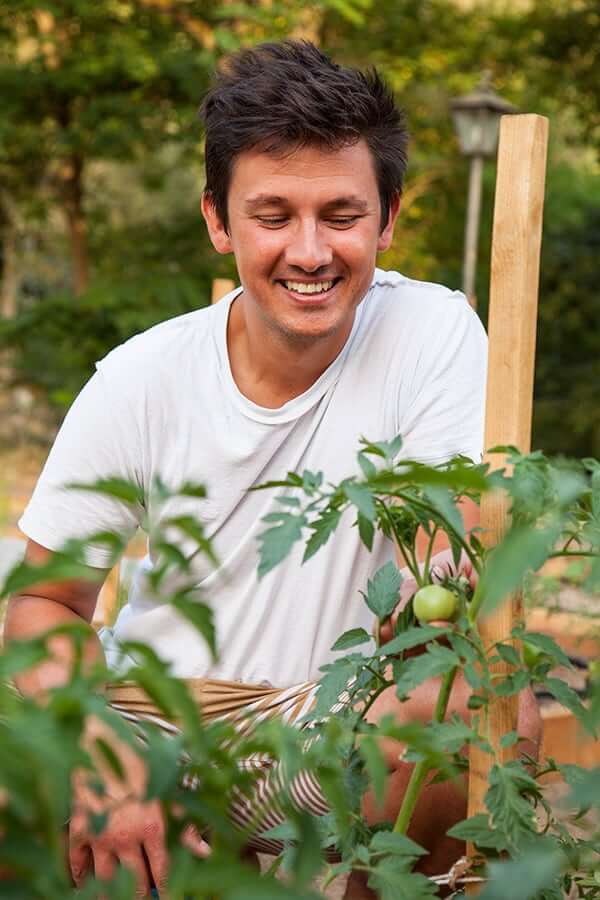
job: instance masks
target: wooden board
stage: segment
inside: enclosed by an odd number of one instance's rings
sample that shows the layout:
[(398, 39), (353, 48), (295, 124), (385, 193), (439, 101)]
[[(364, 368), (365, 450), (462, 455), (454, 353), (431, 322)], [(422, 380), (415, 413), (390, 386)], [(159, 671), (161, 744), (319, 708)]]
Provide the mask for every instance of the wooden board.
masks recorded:
[[(501, 120), (494, 216), (488, 332), (489, 336), (489, 356), (486, 405), (485, 448), (500, 444), (511, 444), (526, 452), (530, 449), (538, 286), (548, 127), (548, 119), (535, 115), (504, 116)], [(515, 750), (502, 748), (500, 742), (501, 736), (517, 727), (517, 698), (497, 698), (490, 705), (486, 715), (482, 715), (482, 730), (502, 762)], [(493, 760), (490, 755), (472, 747), (470, 752), (469, 817), (485, 810), (484, 798), (488, 788), (488, 776)], [(503, 495), (485, 495), (482, 501), (481, 520), (485, 545), (493, 546), (500, 540), (507, 526), (508, 500)], [(510, 597), (496, 612), (481, 623), (482, 636), (487, 646), (509, 635), (520, 606), (520, 597)], [(485, 459), (495, 468), (505, 463), (496, 453)]]

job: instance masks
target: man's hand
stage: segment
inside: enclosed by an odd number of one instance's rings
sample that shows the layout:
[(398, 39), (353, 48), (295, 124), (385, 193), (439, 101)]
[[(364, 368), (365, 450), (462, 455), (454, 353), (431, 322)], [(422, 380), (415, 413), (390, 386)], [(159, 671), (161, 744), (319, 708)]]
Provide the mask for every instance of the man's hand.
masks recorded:
[[(454, 564), (452, 552), (449, 548), (433, 556), (430, 561), (430, 571), (433, 583), (441, 583), (446, 575), (461, 575), (466, 579), (474, 590), (477, 583), (477, 574), (464, 550), (461, 555), (458, 567)], [(399, 615), (419, 588), (415, 579), (408, 568), (401, 570), (403, 577), (398, 605), (390, 618), (382, 624), (379, 632), (381, 644), (388, 642), (394, 637), (396, 621)], [(447, 625), (447, 621), (432, 621), (431, 625)]]
[[(133, 748), (118, 740), (105, 724), (95, 720), (88, 725), (85, 741), (105, 788), (104, 794), (100, 797), (89, 785), (89, 772), (79, 772), (74, 780), (73, 791), (73, 811), (69, 828), (69, 860), (74, 883), (81, 887), (87, 876), (93, 873), (99, 878), (110, 879), (117, 865), (122, 865), (132, 870), (136, 880), (136, 897), (148, 897), (152, 886), (163, 892), (167, 881), (169, 861), (165, 843), (165, 821), (159, 801), (145, 801), (146, 771), (143, 761)], [(119, 758), (125, 775), (120, 780), (94, 748), (94, 740), (99, 737), (109, 743)], [(183, 834), (183, 843), (199, 857), (206, 857), (211, 849), (191, 825)], [(98, 835), (93, 831), (91, 816), (107, 815), (106, 823)]]

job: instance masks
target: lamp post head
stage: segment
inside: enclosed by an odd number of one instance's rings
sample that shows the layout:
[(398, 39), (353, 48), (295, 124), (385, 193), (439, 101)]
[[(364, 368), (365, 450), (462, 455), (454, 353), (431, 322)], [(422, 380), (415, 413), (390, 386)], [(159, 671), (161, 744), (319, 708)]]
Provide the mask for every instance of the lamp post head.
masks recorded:
[(478, 156), (493, 157), (497, 147), (500, 117), (504, 114), (515, 113), (517, 109), (494, 92), (491, 86), (490, 72), (485, 72), (475, 91), (451, 101), (451, 111), (462, 154), (468, 157)]

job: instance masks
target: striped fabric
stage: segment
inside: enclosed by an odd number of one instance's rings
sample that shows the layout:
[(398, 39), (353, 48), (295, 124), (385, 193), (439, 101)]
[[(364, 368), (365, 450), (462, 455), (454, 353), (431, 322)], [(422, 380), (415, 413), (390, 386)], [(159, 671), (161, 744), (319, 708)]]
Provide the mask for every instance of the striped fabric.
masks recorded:
[[(296, 725), (303, 730), (310, 730), (310, 721), (303, 721), (315, 705), (318, 683), (306, 682), (283, 689), (270, 686), (206, 679), (193, 679), (186, 682), (189, 691), (202, 710), (203, 718), (208, 721), (224, 720), (233, 725), (240, 735), (248, 736), (258, 723), (276, 717), (290, 725)], [(236, 790), (231, 799), (230, 812), (231, 821), (238, 828), (251, 835), (247, 845), (261, 853), (278, 854), (284, 849), (281, 841), (263, 836), (265, 832), (285, 821), (285, 815), (278, 802), (283, 788), (283, 775), (276, 760), (264, 753), (257, 753), (239, 762), (241, 767), (256, 774), (251, 792), (246, 794)], [(132, 723), (150, 722), (170, 734), (178, 734), (178, 723), (166, 719), (138, 685), (124, 681), (107, 686), (107, 696), (110, 704), (119, 714)], [(318, 816), (325, 815), (329, 810), (315, 775), (309, 772), (301, 772), (286, 786), (289, 799), (297, 808)], [(332, 712), (344, 706), (341, 701), (333, 708)], [(198, 786), (190, 783), (191, 788)]]

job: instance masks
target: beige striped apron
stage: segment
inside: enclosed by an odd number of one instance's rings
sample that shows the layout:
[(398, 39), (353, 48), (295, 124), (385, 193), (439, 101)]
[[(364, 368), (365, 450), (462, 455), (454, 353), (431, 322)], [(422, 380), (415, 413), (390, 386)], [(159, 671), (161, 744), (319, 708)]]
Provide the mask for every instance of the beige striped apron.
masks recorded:
[[(224, 720), (233, 725), (241, 735), (249, 735), (258, 723), (276, 717), (290, 725), (297, 725), (302, 730), (310, 727), (310, 722), (303, 721), (315, 705), (318, 682), (305, 682), (283, 689), (265, 685), (206, 679), (190, 679), (185, 682), (190, 693), (202, 710), (203, 718), (208, 721)], [(256, 774), (250, 794), (235, 792), (231, 799), (230, 816), (234, 826), (251, 835), (247, 844), (258, 852), (277, 854), (283, 849), (283, 842), (263, 835), (266, 831), (285, 822), (285, 816), (277, 801), (282, 788), (282, 781), (276, 760), (266, 754), (257, 753), (239, 762), (241, 767)], [(145, 721), (153, 723), (166, 733), (177, 734), (179, 730), (177, 723), (167, 720), (139, 686), (132, 682), (125, 681), (107, 685), (107, 698), (110, 704), (119, 714), (132, 723)], [(297, 807), (319, 817), (330, 811), (313, 772), (299, 772), (286, 787), (290, 801)], [(341, 702), (334, 709), (342, 708)]]

